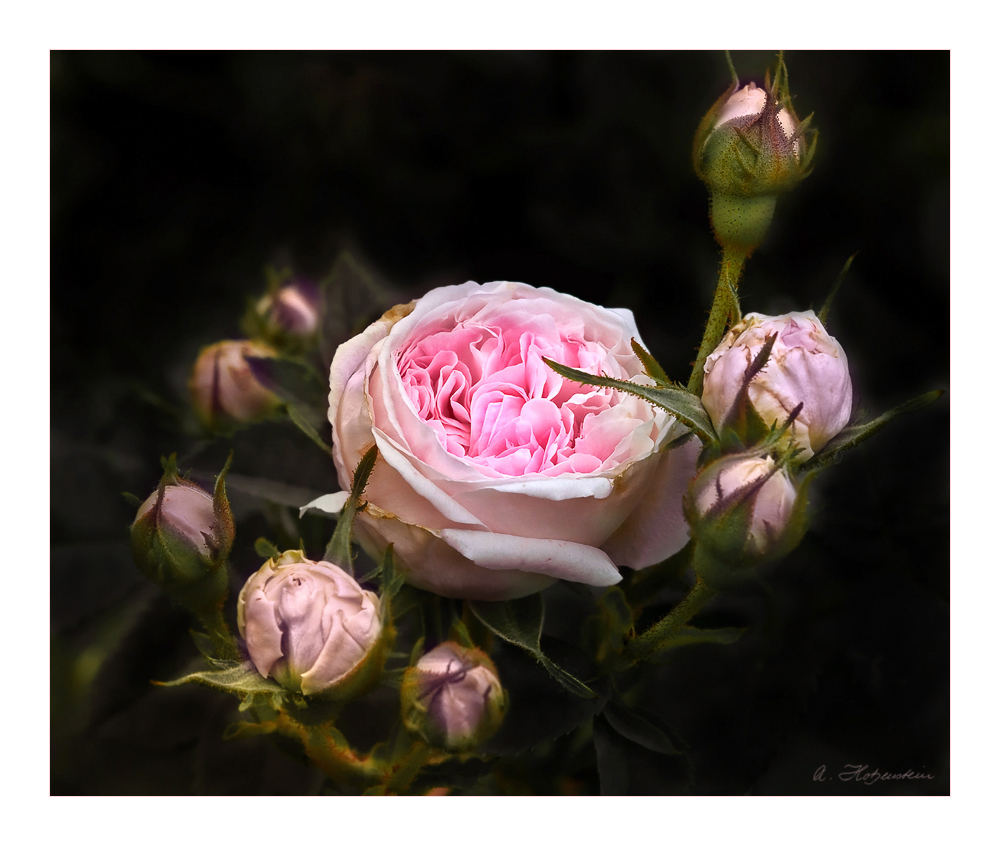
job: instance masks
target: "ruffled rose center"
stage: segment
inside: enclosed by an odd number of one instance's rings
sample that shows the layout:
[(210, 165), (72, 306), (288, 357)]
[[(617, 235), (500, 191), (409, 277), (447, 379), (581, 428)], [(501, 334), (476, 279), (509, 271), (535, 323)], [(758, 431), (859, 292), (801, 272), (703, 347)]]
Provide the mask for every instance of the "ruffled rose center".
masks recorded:
[(579, 385), (558, 375), (542, 361), (543, 357), (586, 371), (626, 379), (630, 378), (604, 345), (568, 332), (547, 315), (533, 315), (527, 320), (494, 315), (487, 319), (435, 327), (412, 339), (398, 354), (397, 365), (405, 389), (420, 418), (437, 433), (439, 441), (450, 453), (512, 477), (535, 473), (552, 476), (564, 473), (593, 473), (612, 457), (619, 443), (642, 421), (628, 415), (612, 413), (620, 399), (615, 391)]

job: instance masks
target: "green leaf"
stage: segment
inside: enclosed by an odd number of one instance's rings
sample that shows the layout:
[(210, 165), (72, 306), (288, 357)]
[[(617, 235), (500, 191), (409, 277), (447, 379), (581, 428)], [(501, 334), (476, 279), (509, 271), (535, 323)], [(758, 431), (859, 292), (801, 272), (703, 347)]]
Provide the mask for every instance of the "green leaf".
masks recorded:
[(338, 256), (330, 273), (321, 281), (321, 302), (320, 349), (324, 362), (329, 363), (339, 345), (359, 333), (391, 306), (400, 299), (375, 279), (373, 273), (347, 251), (343, 251)]
[(855, 447), (872, 436), (895, 418), (927, 407), (945, 394), (943, 390), (934, 390), (912, 399), (881, 415), (873, 421), (846, 427), (837, 435), (819, 452), (802, 465), (803, 471), (826, 466), (844, 452)]
[(281, 551), (270, 541), (267, 538), (261, 537), (256, 540), (254, 547), (256, 552), (261, 558), (268, 559), (278, 559), (281, 555)]
[(300, 406), (293, 402), (286, 403), (287, 412), (290, 419), (301, 431), (327, 455), (332, 454), (332, 446), (324, 441), (322, 437), (317, 430), (309, 420), (307, 415)]
[(635, 395), (664, 409), (694, 431), (703, 442), (715, 441), (716, 434), (710, 418), (699, 398), (685, 388), (673, 386), (661, 386), (651, 387), (611, 378), (590, 374), (543, 358), (547, 365), (564, 377), (580, 383), (619, 390)]
[(631, 346), (633, 350), (642, 363), (646, 375), (653, 379), (661, 385), (669, 385), (673, 384), (662, 367), (652, 355), (634, 338), (631, 341)]
[(169, 687), (192, 683), (200, 684), (239, 695), (270, 693), (284, 693), (284, 689), (274, 681), (261, 676), (249, 661), (245, 662), (226, 662), (230, 665), (222, 669), (200, 671), (169, 682), (152, 682), (159, 686)]
[(595, 698), (596, 694), (590, 688), (550, 660), (541, 650), (540, 641), (544, 618), (544, 604), (541, 594), (536, 593), (520, 599), (501, 602), (469, 601), (469, 606), (475, 616), (497, 636), (524, 649), (535, 657), (558, 683), (567, 690), (583, 698)]
[(639, 745), (658, 753), (670, 755), (683, 754), (676, 747), (664, 731), (645, 718), (628, 709), (623, 705), (609, 701), (602, 712), (609, 725), (621, 736)]
[(355, 471), (349, 497), (341, 512), (335, 531), (325, 551), (324, 560), (337, 564), (353, 576), (353, 556), (351, 548), (351, 537), (354, 518), (361, 505), (361, 496), (367, 483), (375, 463), (378, 453), (376, 446), (372, 446), (361, 459)]
[(227, 475), (226, 482), (228, 488), (269, 502), (294, 508), (300, 508), (323, 495), (322, 491), (316, 491), (265, 478), (247, 476), (231, 473)]
[(629, 786), (629, 779), (627, 758), (619, 738), (605, 719), (598, 717), (593, 720), (593, 739), (597, 760), (601, 795), (627, 795)]
[(316, 370), (303, 360), (290, 357), (264, 357), (248, 355), (244, 357), (254, 376), (260, 383), (287, 402), (318, 408), (326, 404), (328, 388)]

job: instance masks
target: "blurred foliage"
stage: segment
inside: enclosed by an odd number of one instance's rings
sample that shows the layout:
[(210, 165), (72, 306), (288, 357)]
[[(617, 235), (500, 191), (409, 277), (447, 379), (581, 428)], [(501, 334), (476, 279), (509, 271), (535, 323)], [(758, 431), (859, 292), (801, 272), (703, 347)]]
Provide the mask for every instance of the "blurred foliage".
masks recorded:
[[(708, 226), (706, 193), (690, 169), (690, 144), (699, 119), (730, 81), (722, 53), (148, 53), (51, 53), (51, 791), (55, 794), (317, 793), (330, 789), (319, 774), (265, 736), (223, 742), (221, 733), (237, 717), (235, 700), (202, 687), (154, 688), (151, 684), (200, 667), (187, 615), (145, 583), (130, 561), (126, 532), (135, 512), (120, 492), (146, 497), (159, 479), (159, 457), (173, 453), (206, 486), (234, 449), (229, 491), (237, 523), (233, 586), (260, 567), (255, 540), (322, 555), (332, 524), (317, 515), (298, 520), (295, 506), (339, 487), (332, 464), (288, 419), (277, 419), (213, 442), (191, 429), (184, 383), (200, 346), (237, 334), (247, 297), (264, 293), (268, 265), (320, 280), (346, 246), (379, 275), (379, 290), (401, 303), (443, 284), (511, 278), (634, 311), (645, 344), (673, 378), (684, 378), (694, 356), (716, 279), (718, 254)], [(803, 544), (759, 583), (717, 599), (696, 617), (699, 626), (747, 628), (739, 643), (672, 650), (627, 703), (686, 755), (664, 755), (623, 736), (516, 647), (496, 643), (496, 665), (513, 694), (508, 726), (491, 742), (514, 756), (497, 769), (469, 763), (459, 788), (504, 793), (768, 793), (949, 793), (948, 396), (846, 456), (812, 488), (816, 515)], [(785, 55), (799, 115), (813, 113), (821, 135), (814, 174), (778, 205), (771, 233), (747, 266), (740, 290), (745, 310), (773, 313), (821, 305), (848, 256), (858, 253), (827, 323), (849, 354), (857, 403), (876, 414), (923, 391), (947, 387), (949, 335), (949, 58), (947, 52), (789, 53)], [(821, 763), (834, 773), (848, 763), (932, 773), (934, 780), (873, 785), (811, 780)], [(548, 591), (543, 648), (564, 641), (583, 601), (577, 589), (560, 584)], [(389, 689), (344, 714), (344, 733), (362, 745), (399, 704)], [(761, 79), (772, 53), (733, 53), (740, 80)], [(684, 583), (674, 580), (636, 623), (643, 629), (683, 595)]]

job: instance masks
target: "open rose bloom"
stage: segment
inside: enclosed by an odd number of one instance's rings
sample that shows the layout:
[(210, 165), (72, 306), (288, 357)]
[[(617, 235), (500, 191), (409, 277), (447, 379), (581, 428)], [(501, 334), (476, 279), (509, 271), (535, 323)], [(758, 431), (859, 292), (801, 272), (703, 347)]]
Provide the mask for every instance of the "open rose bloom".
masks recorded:
[(602, 587), (620, 581), (618, 566), (646, 567), (680, 550), (688, 538), (680, 504), (698, 453), (697, 441), (664, 453), (660, 448), (686, 431), (663, 411), (634, 396), (569, 381), (548, 368), (542, 357), (595, 374), (650, 384), (629, 343), (640, 336), (628, 310), (601, 308), (553, 291), (510, 282), (471, 283), (434, 290), (408, 306), (397, 307), (338, 349), (331, 367), (330, 413), (338, 478), (346, 491), (360, 458), (375, 444), (379, 455), (364, 495), (369, 507), (355, 520), (357, 538), (370, 554), (379, 555), (391, 542), (411, 584), (446, 596), (495, 600), (523, 596), (540, 590), (559, 578)]

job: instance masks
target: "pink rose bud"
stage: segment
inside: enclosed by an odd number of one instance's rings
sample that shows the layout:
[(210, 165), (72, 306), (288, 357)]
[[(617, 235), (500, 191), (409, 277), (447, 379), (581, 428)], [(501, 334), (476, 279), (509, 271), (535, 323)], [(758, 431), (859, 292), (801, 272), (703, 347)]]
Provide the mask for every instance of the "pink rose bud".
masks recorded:
[(820, 449), (848, 423), (852, 408), (852, 387), (845, 351), (825, 329), (812, 310), (771, 317), (754, 313), (749, 314), (727, 334), (719, 346), (706, 360), (702, 401), (716, 427), (721, 428), (735, 402), (747, 369), (770, 335), (778, 335), (764, 369), (755, 375), (749, 386), (749, 400), (765, 423), (782, 425), (799, 402), (804, 405), (789, 430), (795, 445), (803, 450), (800, 459), (807, 459)]
[(272, 357), (277, 354), (270, 346), (258, 341), (226, 340), (203, 348), (195, 362), (189, 383), (194, 408), (206, 426), (213, 429), (234, 424), (255, 422), (269, 416), (280, 404), (280, 399), (256, 379), (245, 357)]
[[(734, 560), (743, 557), (755, 558), (765, 556), (773, 550), (782, 538), (792, 516), (797, 496), (797, 489), (783, 468), (768, 477), (776, 464), (771, 457), (730, 456), (719, 459), (708, 465), (692, 484), (693, 522), (708, 530), (707, 544), (716, 546), (713, 552)], [(727, 515), (735, 508), (748, 508), (749, 530), (730, 536), (724, 527)]]
[(131, 529), (131, 545), (136, 564), (148, 578), (165, 587), (183, 587), (192, 585), (221, 568), (230, 549), (235, 535), (235, 527), (227, 503), (216, 509), (212, 496), (195, 484), (168, 472), (162, 487), (153, 492), (140, 507)]
[(304, 280), (298, 280), (280, 287), (274, 294), (265, 295), (257, 304), (257, 312), (269, 324), (270, 330), (294, 336), (311, 336), (318, 330), (319, 322), (320, 290), (314, 283)]
[(342, 489), (349, 490), (357, 463), (374, 444), (379, 453), (365, 491), (366, 508), (354, 522), (356, 536), (367, 551), (378, 557), (391, 543), (409, 584), (449, 597), (498, 600), (535, 593), (560, 578), (601, 587), (620, 581), (619, 565), (640, 568), (654, 565), (681, 549), (688, 539), (680, 503), (700, 448), (695, 440), (669, 452), (662, 449), (686, 430), (664, 411), (631, 394), (581, 384), (558, 375), (543, 359), (614, 378), (651, 384), (630, 343), (640, 339), (631, 311), (599, 307), (549, 289), (508, 282), (472, 283), (435, 289), (416, 302), (395, 308), (337, 350), (330, 370), (330, 412), (334, 460)]
[(251, 661), (262, 676), (273, 678), (286, 688), (309, 695), (332, 690), (345, 684), (367, 659), (377, 657), (381, 634), (380, 601), (374, 593), (363, 590), (351, 576), (332, 563), (307, 560), (300, 551), (288, 551), (277, 559), (270, 559), (247, 581), (238, 598), (237, 615), (239, 630), (245, 640)]
[(454, 751), (468, 751), (490, 738), (500, 727), (506, 708), (506, 696), (501, 686), (495, 666), (488, 656), (479, 649), (463, 647), (453, 641), (441, 644), (421, 657), (415, 666), (406, 670), (401, 690), (402, 712), (404, 723), (409, 730), (419, 734), (432, 745)]

